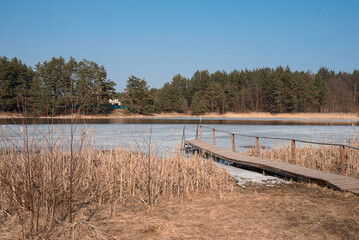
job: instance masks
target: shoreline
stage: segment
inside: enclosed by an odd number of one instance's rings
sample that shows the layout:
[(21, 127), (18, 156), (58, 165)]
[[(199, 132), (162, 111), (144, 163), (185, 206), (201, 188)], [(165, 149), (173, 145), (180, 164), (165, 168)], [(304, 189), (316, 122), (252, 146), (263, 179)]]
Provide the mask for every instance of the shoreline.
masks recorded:
[(322, 121), (325, 120), (329, 120), (358, 121), (359, 117), (357, 113), (286, 113), (274, 114), (262, 112), (240, 113), (227, 112), (226, 114), (209, 113), (201, 115), (195, 115), (176, 113), (162, 113), (150, 115), (146, 115), (134, 114), (123, 111), (115, 111), (109, 114), (89, 115), (76, 114), (72, 115), (47, 116), (37, 117), (26, 117), (21, 114), (17, 113), (8, 113), (0, 112), (0, 119), (16, 119), (27, 118), (50, 119), (69, 119), (73, 118), (80, 119), (154, 119), (158, 118), (165, 119), (179, 118), (188, 119), (205, 118), (234, 119), (242, 119), (265, 120), (318, 120)]

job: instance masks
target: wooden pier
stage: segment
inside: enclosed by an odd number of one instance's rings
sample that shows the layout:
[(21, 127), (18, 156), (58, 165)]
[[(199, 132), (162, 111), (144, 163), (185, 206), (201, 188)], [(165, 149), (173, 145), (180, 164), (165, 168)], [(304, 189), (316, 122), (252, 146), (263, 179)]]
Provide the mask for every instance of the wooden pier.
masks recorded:
[[(199, 139), (193, 140), (185, 140), (184, 143), (187, 146), (192, 147), (201, 152), (217, 158), (222, 159), (232, 164), (248, 168), (252, 168), (275, 174), (275, 175), (287, 177), (298, 180), (305, 180), (328, 186), (338, 190), (351, 192), (359, 195), (359, 179), (325, 172), (304, 167), (284, 162), (280, 162), (272, 160), (248, 156), (234, 151), (225, 149), (215, 145), (215, 140), (213, 136), (213, 144), (204, 141)], [(258, 141), (257, 137), (256, 141)]]

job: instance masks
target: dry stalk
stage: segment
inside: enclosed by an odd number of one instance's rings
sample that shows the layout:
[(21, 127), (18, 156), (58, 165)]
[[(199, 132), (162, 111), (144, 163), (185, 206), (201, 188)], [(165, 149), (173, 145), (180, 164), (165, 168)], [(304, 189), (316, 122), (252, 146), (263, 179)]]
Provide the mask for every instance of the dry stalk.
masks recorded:
[(0, 210), (11, 216), (18, 216), (18, 223), (23, 233), (24, 238), (32, 238), (36, 236), (50, 234), (56, 225), (64, 224), (66, 219), (72, 220), (72, 224), (67, 223), (73, 230), (67, 231), (76, 235), (77, 227), (73, 224), (79, 221), (79, 210), (87, 208), (91, 209), (85, 217), (85, 221), (90, 220), (99, 208), (108, 207), (109, 217), (114, 216), (116, 204), (124, 203), (130, 199), (141, 199), (149, 205), (154, 204), (162, 198), (173, 197), (184, 198), (195, 192), (212, 192), (219, 193), (221, 198), (224, 193), (231, 190), (231, 184), (228, 184), (229, 179), (226, 172), (217, 166), (211, 161), (203, 161), (198, 155), (185, 159), (180, 152), (164, 153), (168, 158), (158, 156), (154, 150), (145, 155), (142, 151), (135, 152), (131, 149), (117, 149), (104, 151), (95, 149), (90, 136), (85, 136), (89, 131), (83, 131), (79, 141), (69, 142), (64, 133), (51, 129), (51, 133), (46, 133), (42, 139), (34, 138), (35, 134), (26, 133), (28, 137), (20, 135), (26, 131), (15, 133), (23, 140), (23, 144), (9, 137), (9, 129), (5, 129), (0, 134), (1, 145), (0, 158)]
[[(333, 146), (325, 147), (327, 146), (303, 145), (298, 145), (296, 148), (296, 163), (301, 166), (341, 175), (341, 158), (340, 151), (339, 147)], [(252, 156), (266, 158), (278, 161), (287, 162), (291, 162), (292, 151), (289, 142), (287, 145), (279, 144), (278, 148), (274, 147), (268, 148), (267, 146), (263, 151), (258, 151), (254, 148), (247, 150), (245, 154)], [(359, 151), (354, 149), (346, 148), (345, 151), (346, 171), (345, 175), (350, 177), (359, 178)], [(343, 144), (359, 147), (359, 138), (355, 136), (352, 136), (350, 142), (344, 142)]]

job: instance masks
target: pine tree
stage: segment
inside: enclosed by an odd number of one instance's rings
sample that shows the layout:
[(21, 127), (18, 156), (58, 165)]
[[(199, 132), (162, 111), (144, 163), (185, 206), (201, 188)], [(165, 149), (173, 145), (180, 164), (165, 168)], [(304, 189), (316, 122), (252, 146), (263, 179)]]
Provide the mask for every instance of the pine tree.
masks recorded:
[(201, 91), (199, 91), (195, 93), (192, 99), (191, 107), (192, 113), (192, 114), (196, 115), (203, 114), (206, 112), (208, 112), (208, 101), (206, 97), (205, 97), (203, 92)]
[(327, 82), (329, 79), (333, 74), (328, 69), (328, 68), (321, 67), (318, 71), (315, 77), (314, 85), (316, 90), (315, 97), (317, 104), (318, 102), (317, 111), (319, 111), (320, 112), (324, 110), (326, 106), (328, 95), (328, 89)]
[(153, 112), (153, 108), (154, 100), (149, 94), (149, 90), (147, 84), (147, 83), (144, 79), (140, 79), (132, 75), (128, 79), (125, 91), (126, 97), (126, 102), (129, 106), (131, 110), (136, 112), (140, 114), (148, 114)]
[(14, 57), (12, 60), (8, 60), (5, 56), (0, 59), (0, 109), (3, 111), (18, 111), (22, 112), (26, 111), (27, 100), (32, 80), (34, 74), (32, 69), (21, 62), (22, 61)]

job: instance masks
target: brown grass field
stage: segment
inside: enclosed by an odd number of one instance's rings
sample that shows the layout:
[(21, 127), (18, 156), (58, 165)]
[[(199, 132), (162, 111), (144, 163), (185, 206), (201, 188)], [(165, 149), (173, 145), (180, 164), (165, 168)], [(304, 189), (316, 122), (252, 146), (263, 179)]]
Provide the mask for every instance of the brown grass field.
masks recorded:
[[(324, 119), (347, 120), (358, 120), (358, 113), (288, 113), (274, 114), (262, 112), (239, 113), (228, 112), (224, 114), (212, 113), (208, 113), (197, 117), (203, 117), (226, 118), (245, 118), (266, 119), (320, 119), (320, 120)], [(194, 115), (181, 114), (173, 113), (174, 114), (168, 113), (163, 114), (158, 114), (154, 116), (159, 117), (189, 117)]]
[[(100, 206), (90, 205), (77, 210), (72, 224), (65, 220), (55, 225), (53, 229), (39, 235), (34, 239), (359, 239), (359, 197), (351, 194), (338, 192), (311, 184), (295, 183), (289, 185), (273, 187), (255, 186), (248, 185), (246, 190), (235, 186), (233, 192), (224, 193), (221, 199), (217, 193), (192, 193), (183, 199), (176, 197), (161, 199), (155, 206), (150, 207), (134, 197), (116, 205), (113, 215), (109, 217), (111, 206), (105, 204)], [(4, 213), (0, 213), (0, 239), (18, 239), (22, 236), (17, 216), (8, 216)], [(97, 209), (89, 221), (89, 216)]]
[(101, 151), (93, 148), (91, 137), (81, 132), (79, 141), (73, 141), (68, 136), (45, 133), (41, 143), (24, 129), (16, 133), (20, 138), (21, 145), (8, 136), (10, 130), (5, 127), (1, 130), (0, 173), (0, 239), (359, 239), (359, 196), (349, 193), (339, 192), (312, 184), (302, 183), (294, 183), (272, 187), (248, 184), (244, 186), (238, 186), (233, 178), (226, 172), (211, 161), (205, 161), (196, 155), (190, 158), (184, 158), (180, 152), (170, 153), (163, 158), (157, 157), (149, 143), (147, 149), (137, 152), (132, 149), (117, 149), (109, 151)]
[[(290, 113), (274, 114), (262, 112), (238, 113), (228, 112), (224, 114), (213, 113), (209, 113), (202, 115), (195, 116), (196, 117), (224, 118), (240, 118), (271, 119), (299, 119), (303, 120), (308, 119), (314, 119), (321, 120), (325, 119), (344, 120), (358, 120), (359, 118), (358, 113)], [(55, 116), (58, 118), (73, 118), (71, 117), (88, 119), (97, 118), (163, 118), (186, 117), (195, 117), (190, 114), (170, 113), (166, 113), (154, 114), (150, 116), (131, 113), (127, 111), (123, 110), (115, 110), (108, 114), (90, 115), (71, 115)], [(0, 118), (19, 118), (23, 115), (14, 113), (0, 112)]]

